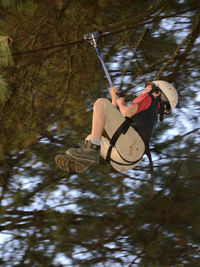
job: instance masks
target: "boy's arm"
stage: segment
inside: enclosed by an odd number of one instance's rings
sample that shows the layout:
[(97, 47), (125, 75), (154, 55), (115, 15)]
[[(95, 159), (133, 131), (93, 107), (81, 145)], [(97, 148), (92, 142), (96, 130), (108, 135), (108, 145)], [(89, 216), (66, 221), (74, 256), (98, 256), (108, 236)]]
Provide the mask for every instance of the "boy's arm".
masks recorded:
[(123, 97), (118, 98), (117, 93), (118, 92), (116, 87), (111, 87), (110, 89), (110, 93), (112, 101), (112, 104), (116, 107), (118, 106), (121, 113), (124, 117), (131, 117), (137, 113), (138, 105), (139, 104), (133, 103), (128, 106), (126, 105)]
[(137, 112), (138, 108), (138, 104), (134, 103), (131, 103), (133, 104), (127, 106), (125, 103), (124, 99), (125, 98), (121, 97), (117, 99), (117, 104), (119, 108), (120, 111), (124, 117), (130, 117), (134, 116)]

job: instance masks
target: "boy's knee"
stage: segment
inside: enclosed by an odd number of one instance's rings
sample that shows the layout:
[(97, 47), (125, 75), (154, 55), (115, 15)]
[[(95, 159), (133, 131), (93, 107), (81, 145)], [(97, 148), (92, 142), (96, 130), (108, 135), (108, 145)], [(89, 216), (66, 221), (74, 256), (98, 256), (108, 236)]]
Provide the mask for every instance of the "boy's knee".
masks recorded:
[(104, 98), (99, 98), (99, 100), (98, 98), (94, 104), (93, 109), (98, 110), (102, 110), (104, 113), (105, 115), (110, 108), (110, 104), (111, 106), (112, 104), (108, 99)]
[(94, 107), (97, 106), (101, 105), (104, 106), (104, 102), (105, 103), (110, 100), (106, 99), (107, 98), (100, 98), (96, 100), (94, 104)]
[(105, 102), (103, 101), (108, 99), (105, 98), (98, 98), (95, 102), (94, 104), (99, 104), (97, 103)]
[(104, 105), (102, 104), (107, 103), (111, 102), (107, 99), (105, 98), (100, 98), (96, 100), (94, 104), (94, 106), (100, 104)]

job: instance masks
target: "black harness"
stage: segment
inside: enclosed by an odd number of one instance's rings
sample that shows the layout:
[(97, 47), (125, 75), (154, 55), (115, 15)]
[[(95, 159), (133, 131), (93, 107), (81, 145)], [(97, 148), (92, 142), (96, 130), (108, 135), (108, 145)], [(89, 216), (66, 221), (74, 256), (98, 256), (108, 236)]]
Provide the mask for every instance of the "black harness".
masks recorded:
[(112, 159), (111, 156), (112, 149), (115, 145), (117, 141), (121, 134), (126, 134), (130, 126), (133, 127), (140, 136), (142, 139), (144, 141), (142, 137), (140, 133), (139, 129), (138, 129), (132, 125), (132, 119), (126, 116), (124, 122), (120, 125), (113, 135), (110, 141), (110, 146), (107, 153), (106, 160), (109, 164), (111, 161), (119, 165), (128, 166), (134, 165), (135, 164), (141, 160), (144, 154), (146, 154), (148, 157), (150, 162), (150, 166), (152, 164), (152, 160), (150, 151), (149, 147), (149, 143), (145, 142), (144, 142), (145, 146), (145, 151), (144, 153), (138, 160), (134, 161), (129, 161), (124, 158), (120, 153), (117, 149), (117, 151), (120, 156), (125, 163), (118, 162)]
[[(112, 162), (119, 165), (126, 166), (130, 166), (135, 164), (141, 160), (144, 154), (146, 154), (149, 160), (150, 169), (151, 173), (152, 180), (152, 184), (154, 184), (154, 174), (153, 163), (149, 146), (149, 140), (157, 121), (157, 116), (158, 110), (154, 109), (159, 106), (157, 100), (153, 97), (151, 93), (149, 93), (150, 96), (152, 100), (152, 103), (148, 110), (143, 111), (132, 117), (133, 118), (125, 117), (125, 118), (124, 122), (120, 125), (113, 135), (110, 141), (110, 146), (107, 153), (106, 160), (108, 163)], [(111, 158), (111, 154), (112, 150), (121, 134), (126, 134), (127, 130), (128, 132), (129, 127), (133, 127), (134, 130), (139, 134), (143, 141), (145, 146), (145, 150), (143, 154), (138, 160), (134, 161), (129, 161), (122, 157), (122, 156), (118, 150), (116, 149), (119, 155), (124, 162), (125, 163), (118, 162), (114, 160)], [(145, 132), (146, 132), (144, 128), (143, 130), (141, 126), (148, 125), (151, 127), (147, 129), (148, 135), (146, 136)], [(139, 121), (142, 124), (138, 124)], [(151, 123), (150, 121), (152, 121), (152, 125)]]
[(106, 160), (109, 164), (111, 161), (119, 165), (127, 166), (131, 166), (131, 165), (135, 164), (142, 159), (143, 155), (142, 156), (142, 157), (135, 161), (129, 161), (123, 158), (119, 151), (117, 150), (118, 153), (122, 159), (122, 160), (126, 162), (127, 163), (121, 163), (114, 160), (111, 157), (112, 148), (114, 147), (117, 141), (121, 134), (126, 134), (126, 133), (131, 125), (132, 123), (132, 119), (126, 116), (124, 122), (120, 125), (113, 135), (110, 141), (110, 146), (107, 153)]

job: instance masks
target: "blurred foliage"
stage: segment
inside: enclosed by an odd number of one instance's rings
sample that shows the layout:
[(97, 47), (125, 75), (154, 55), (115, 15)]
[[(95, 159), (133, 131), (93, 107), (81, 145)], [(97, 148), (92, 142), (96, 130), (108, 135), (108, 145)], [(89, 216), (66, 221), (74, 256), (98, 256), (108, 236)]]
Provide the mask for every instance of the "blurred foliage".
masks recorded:
[(0, 102), (3, 103), (5, 102), (7, 97), (8, 97), (8, 91), (7, 84), (4, 79), (0, 76)]
[(9, 46), (9, 42), (12, 43), (12, 39), (8, 36), (0, 36), (0, 56), (1, 54), (0, 61), (1, 59), (0, 64), (0, 66), (6, 66), (13, 65), (13, 60), (11, 54), (10, 48)]
[(1, 0), (1, 3), (0, 3), (3, 8), (8, 9), (12, 9), (16, 11), (16, 10), (20, 10), (26, 7), (27, 8), (31, 6), (33, 2), (32, 0)]
[[(0, 33), (6, 43), (0, 43), (7, 46), (0, 50), (0, 119), (1, 123), (0, 136), (0, 195), (1, 205), (0, 228), (0, 266), (199, 266), (200, 258), (199, 242), (200, 238), (199, 226), (200, 222), (199, 213), (200, 200), (199, 195), (200, 176), (199, 163), (199, 119), (200, 115), (199, 102), (199, 66), (200, 24), (199, 1), (144, 0), (140, 1), (82, 0), (74, 1), (68, 0), (20, 1), (2, 0), (0, 12)], [(146, 156), (140, 165), (126, 173), (118, 173), (101, 159), (100, 166), (90, 168), (85, 174), (64, 173), (56, 167), (54, 160), (56, 154), (65, 153), (66, 148), (75, 145), (91, 131), (92, 106), (97, 97), (108, 97), (108, 84), (94, 49), (89, 43), (83, 41), (83, 34), (96, 30), (107, 33), (97, 41), (107, 63), (115, 85), (123, 87), (128, 101), (136, 96), (147, 80), (158, 78), (167, 80), (177, 88), (179, 95), (179, 104), (170, 117), (166, 117), (163, 123), (158, 126), (151, 144), (156, 177), (154, 198), (150, 197), (151, 186), (149, 168)], [(7, 58), (16, 64), (4, 64)]]

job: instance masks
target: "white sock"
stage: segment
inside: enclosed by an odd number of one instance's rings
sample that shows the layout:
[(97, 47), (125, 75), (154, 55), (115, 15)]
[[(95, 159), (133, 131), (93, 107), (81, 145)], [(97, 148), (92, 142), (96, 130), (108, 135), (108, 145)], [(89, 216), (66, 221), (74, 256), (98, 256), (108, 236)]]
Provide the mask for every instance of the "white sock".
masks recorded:
[(100, 146), (100, 139), (96, 138), (91, 138), (91, 143), (95, 145)]

